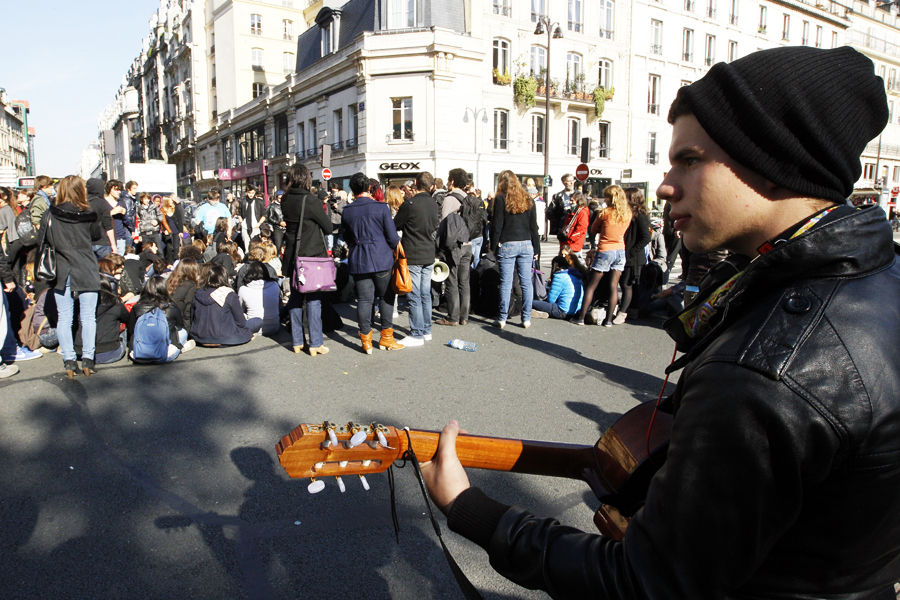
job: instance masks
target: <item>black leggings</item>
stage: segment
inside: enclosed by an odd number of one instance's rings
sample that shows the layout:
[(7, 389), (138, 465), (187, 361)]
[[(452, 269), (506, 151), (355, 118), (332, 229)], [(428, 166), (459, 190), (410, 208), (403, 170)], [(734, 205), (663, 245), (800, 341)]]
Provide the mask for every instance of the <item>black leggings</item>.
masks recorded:
[(598, 287), (602, 279), (606, 281), (609, 294), (609, 300), (605, 322), (611, 322), (614, 316), (615, 308), (618, 301), (618, 287), (621, 271), (613, 270), (606, 272), (600, 272), (591, 270), (590, 277), (585, 287), (584, 296), (581, 310), (578, 318), (583, 321), (592, 304), (594, 294)]
[(357, 311), (359, 331), (363, 334), (367, 334), (372, 330), (373, 306), (376, 298), (380, 299), (381, 330), (393, 329), (393, 306), (395, 294), (389, 286), (391, 270), (378, 272), (358, 274), (353, 274), (357, 298)]

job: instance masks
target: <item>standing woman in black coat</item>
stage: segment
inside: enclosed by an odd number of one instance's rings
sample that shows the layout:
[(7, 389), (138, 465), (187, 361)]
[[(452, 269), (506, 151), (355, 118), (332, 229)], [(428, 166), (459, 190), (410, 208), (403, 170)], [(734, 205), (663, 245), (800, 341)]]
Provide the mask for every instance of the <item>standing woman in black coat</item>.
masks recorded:
[[(289, 187), (282, 201), (283, 220), (286, 224), (284, 241), (283, 272), (293, 280), (296, 267), (295, 257), (328, 257), (324, 236), (330, 234), (332, 230), (331, 220), (323, 209), (322, 203), (310, 192), (311, 178), (309, 170), (303, 164), (294, 164), (288, 172)], [(324, 344), (321, 313), (322, 292), (303, 294), (296, 290), (292, 290), (288, 307), (291, 320), (291, 332), (294, 352), (300, 353), (305, 347), (311, 356), (328, 353), (329, 349)], [(305, 306), (309, 333), (309, 345), (304, 345), (305, 337), (303, 327), (303, 310)], [(299, 231), (301, 244), (298, 252), (296, 244)], [(301, 224), (301, 211), (304, 216)]]
[(92, 210), (88, 201), (85, 182), (81, 177), (70, 175), (60, 180), (58, 194), (53, 205), (42, 218), (41, 230), (55, 251), (57, 260), (56, 276), (53, 287), (58, 314), (57, 334), (67, 376), (72, 379), (78, 369), (72, 329), (74, 315), (75, 299), (78, 299), (82, 348), (82, 372), (87, 376), (95, 372), (96, 311), (100, 279), (97, 261), (92, 249), (93, 239), (100, 239), (99, 215)]
[(624, 237), (626, 259), (625, 268), (620, 279), (622, 294), (617, 313), (612, 323), (617, 325), (625, 323), (627, 315), (633, 296), (633, 288), (640, 280), (642, 269), (647, 263), (645, 249), (651, 239), (651, 232), (649, 216), (643, 191), (638, 188), (625, 188), (625, 192), (632, 215), (632, 219)]

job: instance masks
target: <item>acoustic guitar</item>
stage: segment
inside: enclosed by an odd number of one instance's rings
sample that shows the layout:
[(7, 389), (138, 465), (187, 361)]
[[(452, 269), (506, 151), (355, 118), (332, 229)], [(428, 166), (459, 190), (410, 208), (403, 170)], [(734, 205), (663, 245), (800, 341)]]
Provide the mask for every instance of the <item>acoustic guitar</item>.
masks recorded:
[[(457, 454), (464, 467), (578, 479), (587, 482), (602, 504), (593, 518), (601, 534), (617, 539), (623, 538), (629, 519), (641, 506), (651, 477), (663, 462), (673, 419), (669, 414), (655, 411), (655, 403), (645, 403), (635, 407), (623, 415), (593, 446), (459, 434), (457, 441)], [(365, 425), (354, 423), (339, 425), (327, 421), (321, 424), (299, 424), (275, 446), (279, 461), (291, 478), (311, 478), (308, 490), (315, 494), (326, 486), (320, 478), (334, 476), (342, 493), (346, 489), (342, 477), (358, 475), (364, 488), (369, 489), (365, 475), (383, 472), (404, 456), (411, 445), (420, 462), (431, 460), (437, 450), (439, 431), (401, 429), (376, 423)]]

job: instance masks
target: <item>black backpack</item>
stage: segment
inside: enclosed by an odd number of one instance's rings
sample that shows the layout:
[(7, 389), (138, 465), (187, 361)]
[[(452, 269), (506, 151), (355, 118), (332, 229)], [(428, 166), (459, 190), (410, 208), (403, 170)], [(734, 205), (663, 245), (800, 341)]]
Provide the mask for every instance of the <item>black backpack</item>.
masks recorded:
[(24, 247), (29, 247), (37, 244), (38, 233), (31, 220), (31, 216), (29, 211), (23, 211), (15, 218), (15, 228), (19, 239)]
[(483, 201), (478, 198), (471, 195), (468, 195), (461, 200), (461, 207), (460, 212), (469, 230), (469, 240), (474, 239), (482, 236), (487, 218), (487, 213)]

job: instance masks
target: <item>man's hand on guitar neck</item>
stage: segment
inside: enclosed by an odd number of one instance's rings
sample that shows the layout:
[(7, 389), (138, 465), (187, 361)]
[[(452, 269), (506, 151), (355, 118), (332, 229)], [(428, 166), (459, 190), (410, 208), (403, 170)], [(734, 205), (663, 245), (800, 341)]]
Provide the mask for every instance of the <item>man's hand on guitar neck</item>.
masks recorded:
[(470, 487), (467, 475), (457, 455), (456, 448), (456, 440), (460, 430), (458, 422), (452, 419), (442, 430), (437, 450), (432, 461), (421, 463), (421, 471), (429, 493), (433, 501), (444, 514), (448, 513), (452, 504), (458, 495)]

